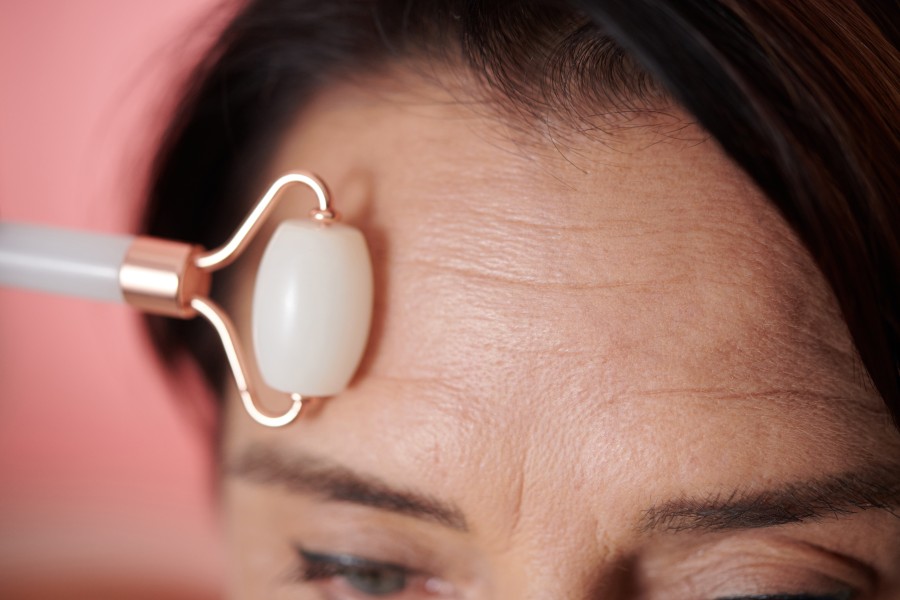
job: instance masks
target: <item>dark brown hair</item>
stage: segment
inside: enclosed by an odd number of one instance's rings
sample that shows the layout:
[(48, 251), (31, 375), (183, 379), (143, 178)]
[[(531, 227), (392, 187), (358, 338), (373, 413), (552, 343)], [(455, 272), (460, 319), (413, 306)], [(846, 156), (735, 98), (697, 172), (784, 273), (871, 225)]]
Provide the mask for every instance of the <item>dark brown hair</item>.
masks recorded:
[[(584, 0), (580, 1), (422, 0), (253, 0), (242, 5), (193, 74), (159, 152), (151, 179), (145, 231), (215, 247), (225, 238), (256, 191), (252, 186), (283, 126), (316, 91), (331, 82), (380, 69), (405, 58), (425, 56), (468, 67), (517, 112), (536, 115), (569, 107), (573, 98), (625, 108), (663, 92), (688, 110), (754, 180), (800, 236), (833, 289), (866, 371), (900, 427), (900, 242), (895, 232), (900, 224), (900, 124), (900, 62), (896, 13), (878, 0)], [(212, 336), (201, 323), (155, 322), (151, 332), (170, 357), (176, 347), (196, 355), (214, 384), (222, 380), (222, 360)]]

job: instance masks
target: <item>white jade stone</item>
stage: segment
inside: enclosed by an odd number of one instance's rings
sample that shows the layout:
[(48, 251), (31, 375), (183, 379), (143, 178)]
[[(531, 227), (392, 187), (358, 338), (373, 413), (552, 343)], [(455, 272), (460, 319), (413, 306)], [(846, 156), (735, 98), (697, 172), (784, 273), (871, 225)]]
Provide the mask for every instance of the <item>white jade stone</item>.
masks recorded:
[(367, 344), (373, 304), (373, 280), (371, 262), (364, 237), (357, 229), (338, 223), (324, 224), (310, 220), (292, 220), (281, 223), (270, 240), (261, 261), (255, 285), (252, 310), (254, 345), (260, 372), (265, 383), (280, 391), (312, 397), (324, 397), (336, 395), (345, 389), (357, 368)]

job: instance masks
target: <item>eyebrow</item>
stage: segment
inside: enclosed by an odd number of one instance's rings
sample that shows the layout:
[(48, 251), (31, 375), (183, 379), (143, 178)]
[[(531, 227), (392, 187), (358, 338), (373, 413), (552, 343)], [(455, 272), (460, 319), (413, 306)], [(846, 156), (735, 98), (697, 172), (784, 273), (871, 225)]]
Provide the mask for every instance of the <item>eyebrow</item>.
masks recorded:
[(727, 495), (720, 495), (703, 498), (682, 498), (657, 505), (644, 512), (641, 527), (643, 531), (683, 532), (688, 531), (721, 531), (762, 528), (818, 521), (828, 518), (837, 518), (872, 509), (882, 509), (900, 519), (896, 511), (900, 504), (900, 466), (896, 465), (873, 466), (813, 480), (789, 483), (764, 491), (736, 491)]
[[(882, 509), (900, 519), (900, 465), (871, 466), (818, 479), (789, 483), (764, 491), (734, 491), (727, 495), (716, 495), (696, 498), (684, 497), (658, 504), (643, 512), (640, 529), (645, 532), (717, 532), (771, 527), (817, 521), (830, 517), (835, 518), (873, 509)], [(458, 507), (423, 494), (393, 487), (374, 477), (360, 474), (342, 465), (310, 454), (288, 454), (261, 446), (253, 446), (226, 465), (226, 473), (258, 484), (280, 486), (292, 492), (318, 495), (328, 500), (356, 504), (436, 523), (461, 532), (469, 531), (467, 520)]]
[(322, 458), (306, 454), (293, 454), (289, 456), (281, 452), (260, 446), (252, 446), (226, 467), (226, 473), (260, 484), (281, 486), (291, 492), (317, 495), (333, 501), (352, 503), (433, 522), (458, 531), (466, 532), (469, 528), (464, 515), (458, 507), (423, 494), (392, 487), (377, 478), (359, 474), (345, 467)]

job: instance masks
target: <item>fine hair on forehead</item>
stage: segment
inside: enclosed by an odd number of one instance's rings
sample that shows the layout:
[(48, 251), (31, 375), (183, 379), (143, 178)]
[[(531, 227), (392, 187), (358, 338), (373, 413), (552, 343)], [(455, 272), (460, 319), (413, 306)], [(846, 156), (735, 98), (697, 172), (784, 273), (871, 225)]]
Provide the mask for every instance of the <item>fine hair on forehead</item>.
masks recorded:
[[(619, 115), (673, 101), (686, 109), (756, 183), (799, 236), (832, 288), (867, 374), (883, 398), (896, 423), (900, 425), (900, 237), (900, 172), (894, 163), (900, 152), (900, 57), (896, 19), (879, 0), (524, 0), (513, 2), (497, 0), (253, 0), (222, 5), (229, 21), (185, 83), (181, 101), (166, 131), (149, 180), (145, 232), (215, 247), (226, 238), (258, 191), (258, 179), (284, 131), (306, 102), (327, 85), (376, 74), (406, 62), (425, 59), (468, 70), (504, 111), (525, 122), (548, 115), (579, 116), (599, 107)], [(153, 320), (149, 330), (167, 358), (186, 350), (198, 360), (215, 386), (224, 380), (224, 367), (214, 335), (202, 323)]]

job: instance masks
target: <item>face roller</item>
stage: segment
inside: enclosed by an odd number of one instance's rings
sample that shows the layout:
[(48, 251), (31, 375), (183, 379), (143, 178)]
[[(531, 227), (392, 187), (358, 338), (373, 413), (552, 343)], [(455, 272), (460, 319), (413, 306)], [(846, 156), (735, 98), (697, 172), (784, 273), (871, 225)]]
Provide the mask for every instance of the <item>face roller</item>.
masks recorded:
[[(214, 327), (222, 343), (244, 407), (253, 420), (268, 427), (281, 427), (291, 422), (300, 414), (305, 398), (334, 396), (344, 390), (358, 367), (368, 339), (373, 304), (373, 283), (371, 262), (365, 241), (359, 230), (339, 223), (339, 215), (332, 210), (326, 186), (314, 175), (299, 172), (286, 174), (274, 182), (230, 239), (218, 249), (208, 251), (196, 245), (157, 238), (94, 234), (27, 225), (0, 223), (0, 285), (113, 301), (124, 301), (146, 313), (186, 319), (200, 315)], [(291, 408), (279, 416), (267, 415), (258, 405), (255, 366), (248, 362), (229, 316), (208, 297), (212, 273), (231, 264), (241, 255), (272, 211), (284, 190), (298, 184), (311, 188), (318, 200), (308, 219), (285, 220), (278, 225), (263, 254), (253, 291), (252, 326), (256, 365), (264, 383), (288, 396)]]

